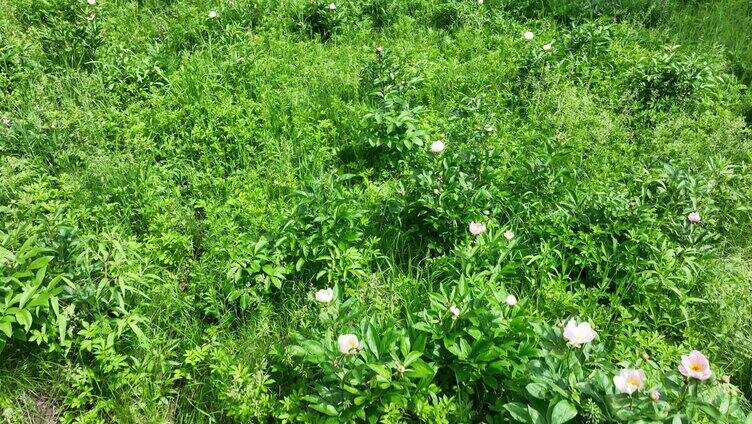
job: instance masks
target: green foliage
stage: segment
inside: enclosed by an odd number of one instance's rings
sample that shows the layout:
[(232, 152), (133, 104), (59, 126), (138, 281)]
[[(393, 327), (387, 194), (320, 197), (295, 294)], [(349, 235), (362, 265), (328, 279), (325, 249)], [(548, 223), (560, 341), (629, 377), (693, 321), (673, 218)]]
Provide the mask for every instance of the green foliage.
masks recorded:
[[(123, 423), (367, 422), (494, 423), (749, 423), (752, 392), (751, 319), (752, 141), (748, 66), (750, 9), (742, 2), (500, 0), (230, 1), (222, 4), (146, 0), (137, 2), (0, 0), (0, 162), (0, 404), (4, 422)], [(710, 359), (711, 378), (701, 381), (678, 373), (681, 356), (697, 348)], [(573, 345), (563, 325), (573, 319), (596, 328), (596, 339)], [(632, 368), (644, 370), (646, 380), (630, 395), (613, 378)]]

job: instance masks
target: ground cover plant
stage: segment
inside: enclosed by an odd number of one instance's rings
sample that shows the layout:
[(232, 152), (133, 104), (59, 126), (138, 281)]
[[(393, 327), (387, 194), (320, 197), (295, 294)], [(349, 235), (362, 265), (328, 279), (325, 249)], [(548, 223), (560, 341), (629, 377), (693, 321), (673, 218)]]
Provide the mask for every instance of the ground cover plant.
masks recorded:
[(196, 0), (0, 0), (0, 250), (0, 421), (7, 423), (340, 423), (752, 423), (752, 109), (750, 53), (752, 6), (747, 1), (559, 0), (366, 0), (362, 1)]

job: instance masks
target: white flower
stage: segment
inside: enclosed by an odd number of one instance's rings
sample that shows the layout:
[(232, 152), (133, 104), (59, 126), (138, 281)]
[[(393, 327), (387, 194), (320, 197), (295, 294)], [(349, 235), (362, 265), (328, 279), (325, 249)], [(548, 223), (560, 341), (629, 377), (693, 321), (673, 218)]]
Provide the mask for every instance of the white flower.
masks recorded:
[(469, 231), (472, 235), (477, 236), (485, 232), (486, 228), (485, 224), (476, 222), (471, 222), (468, 227)]
[(484, 130), (489, 133), (490, 133), (495, 131), (494, 127), (490, 124), (487, 124), (484, 126)]
[(459, 308), (455, 305), (451, 305), (449, 308), (449, 310), (454, 317), (459, 317), (460, 313), (460, 312)]
[(439, 195), (440, 194), (440, 190), (438, 188), (434, 188), (433, 191), (433, 192), (435, 195)]
[(516, 297), (512, 294), (511, 294), (507, 296), (505, 300), (506, 304), (510, 306), (515, 306), (517, 303), (518, 302)]
[(96, 0), (87, 0), (87, 3), (90, 5), (94, 5), (96, 4)]
[(9, 117), (5, 116), (3, 116), (2, 119), (2, 124), (7, 127), (10, 127), (11, 125), (11, 120)]
[(435, 141), (431, 144), (430, 149), (432, 153), (437, 154), (441, 153), (445, 148), (445, 144), (444, 144), (443, 140), (438, 140), (436, 141)]
[(484, 3), (484, 0), (478, 0), (478, 4), (481, 5)]
[(529, 41), (533, 40), (535, 36), (533, 32), (529, 31), (527, 31), (523, 33), (523, 37), (524, 39)]
[(217, 18), (218, 14), (216, 11), (213, 10), (208, 13), (208, 17), (211, 19), (213, 19)]
[(356, 354), (360, 347), (360, 343), (356, 335), (352, 334), (339, 335), (338, 339), (339, 351), (343, 354)]
[(631, 395), (636, 391), (644, 389), (645, 385), (645, 372), (641, 369), (622, 369), (619, 374), (613, 377), (614, 384), (618, 392)]
[(336, 7), (335, 3), (330, 3), (328, 6), (329, 10), (333, 11), (337, 8)]
[(553, 47), (551, 43), (550, 43), (543, 45), (542, 48), (545, 51), (550, 51), (552, 48)]
[(515, 236), (514, 232), (510, 230), (506, 230), (503, 234), (504, 237), (508, 240), (512, 240)]
[(95, 19), (96, 15), (93, 13), (92, 13), (88, 15), (86, 19), (89, 21), (93, 21)]
[(315, 294), (315, 300), (322, 303), (328, 303), (332, 301), (333, 297), (333, 291), (330, 287), (326, 289), (318, 290)]
[(597, 334), (592, 328), (591, 324), (587, 322), (583, 322), (579, 324), (572, 318), (566, 325), (563, 332), (563, 336), (572, 346), (578, 347), (594, 340)]

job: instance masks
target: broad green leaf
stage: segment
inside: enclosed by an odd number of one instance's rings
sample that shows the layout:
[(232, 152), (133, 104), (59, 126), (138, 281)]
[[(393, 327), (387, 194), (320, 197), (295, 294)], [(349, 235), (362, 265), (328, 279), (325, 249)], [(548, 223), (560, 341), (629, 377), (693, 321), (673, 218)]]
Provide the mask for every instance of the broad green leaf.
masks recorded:
[(11, 322), (8, 321), (4, 319), (4, 320), (0, 321), (0, 331), (2, 331), (9, 339), (12, 335), (12, 327)]
[(577, 416), (577, 411), (575, 407), (570, 403), (566, 400), (562, 399), (554, 406), (551, 415), (551, 424), (562, 424), (567, 422), (571, 420)]
[(375, 338), (372, 325), (368, 324), (365, 335), (365, 341), (370, 352), (379, 360), (379, 356), (378, 345)]
[(423, 355), (421, 354), (423, 353), (414, 351), (406, 355), (403, 364), (406, 368), (407, 367)]
[(312, 404), (311, 407), (313, 409), (329, 416), (337, 416), (337, 412), (334, 406), (333, 406), (329, 404), (321, 403), (317, 403), (319, 404)]
[(20, 309), (15, 315), (16, 321), (24, 327), (27, 332), (31, 327), (33, 318), (29, 311), (25, 309)]
[(530, 395), (536, 398), (544, 400), (547, 398), (546, 394), (548, 393), (548, 389), (544, 384), (540, 383), (529, 383), (526, 387), (526, 389)]
[(515, 402), (509, 403), (504, 405), (504, 407), (514, 419), (520, 422), (527, 423), (531, 420), (527, 410), (526, 406), (520, 403)]
[(27, 269), (31, 270), (38, 269), (45, 267), (53, 258), (52, 256), (43, 256), (36, 259), (30, 263), (27, 267)]

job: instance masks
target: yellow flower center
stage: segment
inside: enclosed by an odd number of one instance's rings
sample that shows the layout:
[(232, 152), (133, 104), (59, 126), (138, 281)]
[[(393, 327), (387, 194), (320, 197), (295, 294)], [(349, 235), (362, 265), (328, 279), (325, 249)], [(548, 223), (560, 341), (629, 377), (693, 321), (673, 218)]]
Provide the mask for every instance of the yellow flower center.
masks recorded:
[(634, 386), (638, 386), (640, 385), (640, 381), (636, 378), (634, 377), (632, 377), (627, 379), (627, 384)]
[(690, 364), (689, 369), (694, 372), (701, 372), (703, 371), (703, 367), (702, 365), (697, 363), (692, 363), (694, 364)]

